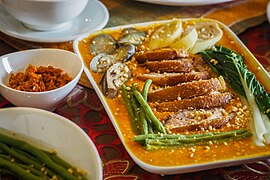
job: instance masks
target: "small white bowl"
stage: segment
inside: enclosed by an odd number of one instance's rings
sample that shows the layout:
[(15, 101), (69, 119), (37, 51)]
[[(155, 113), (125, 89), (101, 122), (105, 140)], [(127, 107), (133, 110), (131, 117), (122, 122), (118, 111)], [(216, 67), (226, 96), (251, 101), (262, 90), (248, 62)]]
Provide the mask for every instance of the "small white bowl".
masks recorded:
[[(83, 70), (83, 63), (80, 57), (74, 53), (65, 50), (44, 48), (46, 49), (36, 49), (24, 51), (17, 52), (4, 55), (0, 57), (0, 92), (4, 98), (16, 106), (29, 107), (33, 107), (53, 111), (57, 106), (73, 89), (76, 85), (79, 80)], [(7, 86), (9, 78), (11, 73), (24, 72), (30, 63), (31, 64), (36, 67), (41, 66), (46, 66), (50, 65), (56, 68), (61, 68), (64, 72), (69, 74), (72, 78), (72, 81), (61, 87), (53, 90), (41, 92), (29, 92), (17, 90), (11, 88)]]
[[(59, 115), (43, 110), (32, 108), (12, 107), (14, 108), (6, 108), (0, 109), (0, 132), (11, 135), (15, 138), (23, 140), (44, 150), (56, 150), (58, 156), (62, 158), (74, 166), (78, 167), (78, 168), (87, 172), (88, 179), (93, 180), (102, 180), (103, 173), (102, 172), (102, 162), (100, 158), (99, 154), (94, 144), (84, 131), (81, 128), (71, 121)], [(6, 132), (12, 132), (11, 134)]]
[(46, 31), (51, 30), (55, 30), (63, 27), (80, 14), (85, 8), (89, 0), (22, 0), (2, 0), (2, 4), (9, 13), (14, 17), (20, 21), (27, 27), (35, 30)]

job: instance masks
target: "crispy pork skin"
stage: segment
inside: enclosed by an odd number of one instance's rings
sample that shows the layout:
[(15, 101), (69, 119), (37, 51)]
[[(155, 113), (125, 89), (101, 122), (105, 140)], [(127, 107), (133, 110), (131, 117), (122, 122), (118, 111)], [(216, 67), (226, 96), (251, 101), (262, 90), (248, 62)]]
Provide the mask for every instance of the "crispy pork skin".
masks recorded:
[(165, 123), (165, 128), (170, 131), (177, 132), (188, 130), (204, 129), (219, 128), (224, 125), (233, 118), (235, 117), (236, 113), (234, 112), (229, 112), (231, 113), (226, 112), (223, 108), (213, 108), (209, 109), (196, 109), (192, 110), (184, 109), (179, 111), (171, 116)]
[(199, 72), (181, 73), (153, 73), (143, 74), (138, 76), (137, 75), (138, 79), (143, 80), (151, 79), (153, 84), (160, 86), (172, 86), (176, 85), (180, 83), (189, 82), (197, 80), (203, 80), (208, 79), (208, 72), (204, 71), (205, 72)]
[(135, 55), (136, 60), (140, 63), (143, 63), (147, 61), (159, 61), (169, 59), (173, 59), (178, 57), (182, 57), (183, 58), (188, 57), (188, 54), (179, 52), (175, 49), (168, 48), (165, 48), (157, 50), (142, 52), (140, 52)]
[(172, 72), (181, 73), (185, 73), (190, 72), (194, 69), (191, 61), (187, 59), (181, 59), (179, 60), (172, 60), (154, 61), (148, 61), (143, 64), (143, 66), (150, 70), (152, 72), (156, 72), (160, 73), (167, 72), (171, 73)]
[(176, 112), (180, 110), (181, 109), (190, 109), (207, 108), (218, 107), (222, 106), (227, 103), (233, 98), (233, 95), (231, 93), (227, 92), (223, 93), (216, 92), (214, 93), (209, 94), (202, 96), (198, 96), (190, 99), (176, 100), (174, 101), (157, 103), (157, 104), (155, 107), (157, 111), (164, 112), (168, 111), (172, 112)]
[(179, 99), (185, 99), (203, 95), (209, 93), (213, 91), (217, 91), (222, 90), (224, 89), (220, 82), (217, 78), (211, 78), (213, 79), (205, 80), (195, 81), (184, 83), (183, 83), (173, 86), (162, 88), (149, 92), (148, 97), (150, 102), (151, 101), (158, 101), (156, 102), (165, 101), (171, 101)]

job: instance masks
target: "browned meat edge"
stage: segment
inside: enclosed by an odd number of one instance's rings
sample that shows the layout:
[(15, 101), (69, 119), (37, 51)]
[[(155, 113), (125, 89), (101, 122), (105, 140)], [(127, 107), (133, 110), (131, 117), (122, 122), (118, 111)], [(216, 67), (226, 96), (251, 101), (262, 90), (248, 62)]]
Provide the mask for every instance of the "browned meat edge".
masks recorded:
[(201, 55), (195, 55), (193, 58), (193, 64), (194, 68), (198, 71), (209, 71), (211, 69), (205, 60), (203, 59)]
[[(173, 133), (180, 132), (187, 130), (189, 131), (190, 130), (207, 129), (211, 126), (213, 128), (219, 128), (224, 125), (236, 116), (236, 114), (235, 112), (231, 112), (219, 118), (217, 118), (210, 120), (204, 120), (200, 121), (197, 123), (193, 123), (182, 125), (178, 122), (183, 120), (180, 119), (172, 118), (168, 120), (165, 124), (165, 128), (169, 130), (175, 132)], [(178, 125), (179, 123), (179, 127)]]
[(205, 70), (204, 72), (199, 72), (181, 73), (162, 73), (164, 74), (158, 73), (153, 73), (145, 74), (137, 76), (139, 78), (137, 79), (144, 80), (151, 79), (153, 83), (153, 84), (161, 86), (167, 86), (165, 85), (172, 86), (173, 86), (180, 83), (188, 82), (196, 80), (203, 80), (208, 79), (208, 74)]
[(157, 111), (164, 112), (175, 112), (181, 109), (202, 108), (206, 108), (217, 107), (222, 106), (231, 100), (233, 96), (232, 95), (232, 94), (227, 92), (225, 93), (218, 93), (202, 96), (195, 97), (191, 99), (187, 99), (179, 100), (168, 102), (164, 102), (158, 103), (155, 107)]
[(192, 63), (188, 60), (164, 60), (162, 61), (152, 61), (146, 62), (142, 65), (144, 66), (152, 72), (176, 72), (178, 73), (183, 72), (185, 73), (190, 72), (193, 70), (193, 66)]
[(153, 91), (148, 94), (149, 101), (158, 101), (156, 102), (165, 101), (171, 101), (179, 99), (185, 99), (203, 95), (213, 91), (217, 91), (223, 88), (222, 87), (222, 86), (217, 78), (211, 78), (213, 79), (205, 80), (195, 81), (179, 84), (175, 86), (172, 86), (160, 89)]
[(159, 61), (167, 59), (173, 59), (179, 57), (186, 57), (189, 55), (187, 54), (181, 53), (179, 52), (175, 49), (167, 48), (163, 48), (165, 49), (156, 50), (152, 51), (140, 52), (135, 55), (136, 60), (140, 63), (143, 63), (147, 61)]

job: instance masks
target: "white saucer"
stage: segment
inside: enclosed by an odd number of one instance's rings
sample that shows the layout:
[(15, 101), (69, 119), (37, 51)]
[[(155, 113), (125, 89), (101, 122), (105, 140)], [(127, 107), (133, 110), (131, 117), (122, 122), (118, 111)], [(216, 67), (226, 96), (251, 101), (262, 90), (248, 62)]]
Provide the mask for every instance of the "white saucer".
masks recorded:
[(77, 37), (83, 34), (89, 33), (96, 30), (102, 29), (107, 23), (109, 19), (109, 13), (105, 5), (100, 2), (101, 1), (95, 0), (91, 0), (85, 9), (78, 17), (73, 20), (63, 28), (58, 30), (52, 31), (37, 31), (29, 29), (20, 22), (14, 18), (0, 5), (0, 31), (6, 34), (19, 39), (38, 42), (61, 42), (73, 40)]

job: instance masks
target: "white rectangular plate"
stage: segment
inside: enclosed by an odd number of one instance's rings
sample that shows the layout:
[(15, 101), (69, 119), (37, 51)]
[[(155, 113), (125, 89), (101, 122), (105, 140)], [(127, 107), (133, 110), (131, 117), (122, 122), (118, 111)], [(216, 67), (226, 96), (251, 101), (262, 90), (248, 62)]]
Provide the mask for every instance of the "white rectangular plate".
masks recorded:
[[(233, 158), (201, 163), (198, 164), (194, 162), (194, 164), (178, 165), (166, 166), (152, 165), (141, 160), (133, 153), (131, 151), (124, 139), (121, 130), (114, 117), (113, 113), (107, 103), (105, 98), (102, 93), (98, 83), (93, 78), (89, 69), (89, 64), (85, 64), (84, 70), (92, 85), (100, 99), (118, 134), (123, 144), (130, 155), (136, 163), (144, 169), (150, 172), (160, 174), (174, 174), (181, 173), (190, 172), (208, 169), (242, 164), (268, 158), (270, 157), (270, 152), (267, 154), (256, 156), (257, 155), (240, 158)], [(269, 75), (263, 68), (262, 66), (249, 51), (245, 46), (239, 39), (228, 27), (221, 23), (217, 21), (218, 25), (231, 36), (233, 41), (241, 48), (241, 52), (244, 53), (246, 58), (248, 57), (247, 61), (246, 61), (249, 65), (251, 71), (256, 72), (256, 76), (260, 78), (261, 82), (264, 86), (267, 91), (270, 92)], [(124, 26), (114, 27), (104, 30), (115, 30), (130, 27), (147, 26), (156, 23), (162, 23), (167, 21), (156, 21), (154, 22), (149, 22), (138, 24), (133, 24)], [(80, 42), (84, 42), (84, 39), (90, 36), (92, 34), (87, 34), (78, 38), (74, 42), (74, 48), (75, 52), (79, 54), (83, 58), (78, 46)], [(97, 33), (104, 32), (103, 30), (94, 32), (95, 34)], [(149, 159), (151, 158), (151, 152), (148, 153)], [(194, 20), (192, 19), (183, 19), (183, 21), (188, 20)], [(261, 71), (255, 71), (260, 67)], [(169, 156), (170, 149), (168, 149), (168, 154)]]

